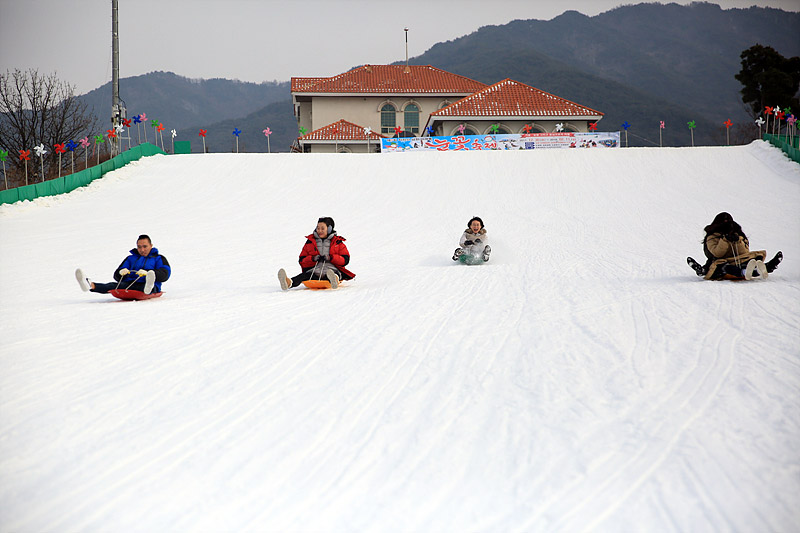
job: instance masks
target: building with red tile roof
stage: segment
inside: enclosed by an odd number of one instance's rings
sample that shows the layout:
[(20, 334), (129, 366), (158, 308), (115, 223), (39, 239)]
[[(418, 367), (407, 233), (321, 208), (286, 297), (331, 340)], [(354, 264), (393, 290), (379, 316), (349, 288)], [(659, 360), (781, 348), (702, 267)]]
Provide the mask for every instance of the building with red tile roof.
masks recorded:
[(546, 92), (517, 81), (507, 78), (430, 114), (425, 128), (431, 128), (435, 135), (452, 135), (459, 132), (460, 125), (464, 125), (464, 133), (473, 135), (488, 133), (490, 128), (495, 126), (495, 133), (549, 133), (555, 131), (588, 131), (590, 123), (602, 120), (603, 113)]
[(446, 135), (462, 132), (466, 134), (485, 134), (491, 129), (500, 133), (571, 131), (588, 131), (589, 123), (601, 120), (602, 113), (510, 79), (489, 85), (427, 65), (365, 65), (332, 77), (295, 77), (290, 80), (294, 111), (300, 132), (295, 149), (306, 152), (356, 152), (379, 151), (379, 137)]

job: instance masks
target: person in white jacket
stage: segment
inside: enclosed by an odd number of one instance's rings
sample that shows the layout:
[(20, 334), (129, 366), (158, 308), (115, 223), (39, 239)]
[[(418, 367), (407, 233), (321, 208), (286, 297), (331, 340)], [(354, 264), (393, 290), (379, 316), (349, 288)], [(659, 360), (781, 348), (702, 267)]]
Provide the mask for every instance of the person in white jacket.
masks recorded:
[[(473, 217), (468, 223), (468, 227), (463, 233), (459, 242), (459, 246), (455, 251), (452, 258), (454, 261), (471, 262), (488, 262), (491, 251), (491, 247), (488, 244), (488, 236), (481, 217)], [(468, 256), (462, 260), (462, 256)]]

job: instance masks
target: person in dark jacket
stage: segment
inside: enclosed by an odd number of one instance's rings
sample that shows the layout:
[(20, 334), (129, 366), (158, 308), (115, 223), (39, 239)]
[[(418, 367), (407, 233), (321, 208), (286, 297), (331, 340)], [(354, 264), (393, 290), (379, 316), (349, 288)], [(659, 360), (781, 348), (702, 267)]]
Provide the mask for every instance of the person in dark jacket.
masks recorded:
[(783, 258), (781, 250), (766, 265), (763, 261), (766, 255), (766, 250), (751, 252), (749, 248), (749, 241), (741, 227), (728, 212), (720, 212), (704, 230), (706, 234), (703, 240), (703, 250), (707, 260), (705, 264), (701, 265), (691, 257), (687, 257), (687, 262), (695, 271), (698, 276), (714, 280), (729, 277), (750, 279), (759, 277), (766, 278), (768, 274), (774, 271)]
[(302, 272), (292, 278), (288, 277), (284, 269), (280, 269), (278, 273), (279, 282), (282, 290), (298, 286), (304, 281), (315, 279), (326, 279), (331, 283), (331, 288), (336, 289), (340, 281), (353, 279), (356, 275), (345, 268), (350, 260), (349, 251), (344, 243), (345, 239), (339, 236), (334, 229), (334, 220), (329, 217), (323, 217), (318, 220), (317, 226), (313, 233), (309, 235), (300, 253), (299, 260)]
[(117, 288), (135, 290), (149, 294), (153, 292), (161, 292), (161, 284), (171, 276), (171, 268), (166, 257), (160, 255), (157, 248), (153, 247), (150, 237), (146, 235), (140, 235), (137, 240), (137, 248), (130, 250), (130, 255), (124, 259), (115, 272), (113, 276), (117, 283), (95, 283), (86, 278), (81, 269), (76, 269), (76, 278), (82, 290), (105, 294)]

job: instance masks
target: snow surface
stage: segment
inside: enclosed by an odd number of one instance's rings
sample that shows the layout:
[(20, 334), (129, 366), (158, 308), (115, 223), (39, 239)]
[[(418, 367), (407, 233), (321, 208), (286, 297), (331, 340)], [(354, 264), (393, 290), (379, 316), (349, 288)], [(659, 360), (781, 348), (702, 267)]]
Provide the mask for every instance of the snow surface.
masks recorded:
[[(0, 207), (0, 314), (3, 324), (0, 354), (0, 530), (14, 532), (65, 531), (749, 531), (798, 531), (800, 504), (800, 167), (764, 142), (742, 147), (347, 155), (231, 154), (156, 156), (142, 159), (70, 194)], [(755, 249), (783, 250), (786, 260), (766, 282), (701, 282), (684, 262), (687, 254), (701, 259), (702, 228), (723, 209), (740, 221)], [(357, 278), (338, 291), (280, 290), (275, 273), (282, 266), (295, 275), (299, 250), (320, 216), (332, 216), (347, 242)], [(133, 303), (80, 291), (72, 272), (79, 266), (94, 280), (107, 282), (140, 233), (149, 233), (174, 270), (161, 299)], [(487, 266), (458, 266), (449, 258), (471, 216), (484, 218), (494, 253)]]

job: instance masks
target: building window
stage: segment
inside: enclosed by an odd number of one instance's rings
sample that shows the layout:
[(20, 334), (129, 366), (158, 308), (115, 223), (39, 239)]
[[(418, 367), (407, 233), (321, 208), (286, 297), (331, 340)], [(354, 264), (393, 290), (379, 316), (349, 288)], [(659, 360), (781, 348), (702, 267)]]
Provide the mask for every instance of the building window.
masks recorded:
[(394, 130), (396, 126), (396, 111), (394, 107), (389, 104), (385, 104), (381, 109), (381, 133), (384, 134), (391, 133), (389, 134), (394, 134)]
[(463, 129), (463, 133), (460, 131), (458, 126), (456, 126), (453, 130), (451, 134), (451, 136), (462, 135), (478, 135), (478, 134), (472, 127), (464, 125), (466, 126)]
[(510, 134), (510, 132), (505, 126), (501, 126), (499, 124), (496, 133), (492, 131), (491, 126), (486, 130), (485, 134), (492, 135), (497, 135)]
[(414, 104), (410, 104), (405, 107), (404, 114), (404, 122), (405, 132), (415, 134), (419, 134), (419, 118), (420, 112), (418, 107)]

